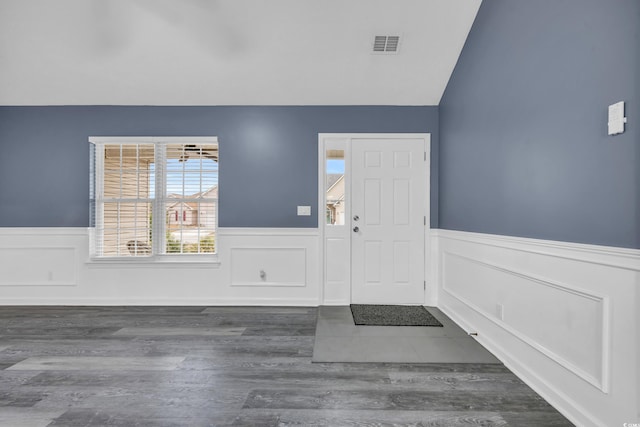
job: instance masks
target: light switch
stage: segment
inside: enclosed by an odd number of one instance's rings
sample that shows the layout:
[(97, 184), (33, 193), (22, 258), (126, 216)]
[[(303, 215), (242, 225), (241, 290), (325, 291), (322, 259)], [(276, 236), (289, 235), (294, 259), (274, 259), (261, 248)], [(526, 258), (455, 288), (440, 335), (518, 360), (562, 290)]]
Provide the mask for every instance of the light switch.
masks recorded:
[(311, 206), (297, 206), (297, 215), (300, 216), (310, 216), (311, 214)]

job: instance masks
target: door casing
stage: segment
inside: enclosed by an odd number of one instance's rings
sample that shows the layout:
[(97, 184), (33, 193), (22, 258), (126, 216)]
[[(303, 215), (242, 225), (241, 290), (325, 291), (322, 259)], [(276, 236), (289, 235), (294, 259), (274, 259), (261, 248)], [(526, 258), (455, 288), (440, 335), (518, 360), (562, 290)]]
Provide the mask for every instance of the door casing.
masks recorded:
[[(425, 286), (424, 301), (415, 302), (426, 305), (435, 305), (437, 287), (434, 279), (435, 275), (431, 260), (432, 244), (430, 229), (430, 133), (350, 133), (346, 134), (330, 133), (320, 133), (318, 140), (318, 221), (320, 241), (320, 251), (321, 281), (319, 300), (321, 305), (347, 305), (351, 303), (351, 196), (350, 192), (351, 184), (351, 172), (350, 168), (351, 160), (351, 141), (355, 139), (414, 139), (419, 138), (424, 140), (426, 161), (425, 168), (426, 191), (423, 200), (425, 220), (424, 277)], [(340, 149), (345, 151), (345, 204), (346, 220), (344, 226), (327, 226), (325, 218), (325, 196), (326, 152), (331, 149)]]

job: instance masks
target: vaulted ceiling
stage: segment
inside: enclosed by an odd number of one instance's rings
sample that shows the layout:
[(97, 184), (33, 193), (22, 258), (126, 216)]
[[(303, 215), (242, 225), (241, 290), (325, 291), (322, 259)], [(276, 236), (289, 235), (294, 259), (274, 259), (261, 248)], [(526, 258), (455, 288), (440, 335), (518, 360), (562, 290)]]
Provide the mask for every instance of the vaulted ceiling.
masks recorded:
[[(0, 0), (0, 105), (391, 105), (438, 105), (482, 0)], [(373, 47), (375, 35), (400, 37), (397, 53), (374, 53)]]

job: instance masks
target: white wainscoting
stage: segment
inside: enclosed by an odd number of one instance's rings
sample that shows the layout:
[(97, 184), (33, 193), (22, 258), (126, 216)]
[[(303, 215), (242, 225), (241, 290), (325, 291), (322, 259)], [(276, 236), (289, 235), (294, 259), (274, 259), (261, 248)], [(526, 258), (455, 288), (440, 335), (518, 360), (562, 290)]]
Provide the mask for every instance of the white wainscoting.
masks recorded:
[[(77, 286), (77, 258), (75, 248), (61, 247), (21, 248), (15, 247), (0, 248), (0, 286)], [(36, 269), (31, 266), (36, 259), (39, 265)]]
[(469, 332), (477, 333), (477, 339), (525, 381), (578, 426), (612, 426), (638, 422), (640, 340), (638, 326), (638, 304), (640, 289), (640, 250), (635, 250), (547, 241), (444, 230), (433, 231), (435, 260), (438, 280), (438, 306), (447, 314)]
[(36, 305), (40, 304), (71, 305), (294, 305), (317, 306), (320, 298), (318, 229), (222, 228), (218, 230), (218, 263), (186, 262), (171, 262), (151, 263), (128, 259), (122, 262), (91, 262), (89, 258), (89, 230), (82, 228), (0, 228), (0, 305)]
[(306, 248), (231, 248), (231, 286), (288, 286), (305, 287), (307, 282)]
[[(71, 286), (77, 286), (79, 261), (77, 246), (83, 235), (74, 229), (0, 229), (0, 286), (18, 287), (23, 286), (44, 286), (48, 287)], [(37, 247), (33, 243), (37, 241)]]

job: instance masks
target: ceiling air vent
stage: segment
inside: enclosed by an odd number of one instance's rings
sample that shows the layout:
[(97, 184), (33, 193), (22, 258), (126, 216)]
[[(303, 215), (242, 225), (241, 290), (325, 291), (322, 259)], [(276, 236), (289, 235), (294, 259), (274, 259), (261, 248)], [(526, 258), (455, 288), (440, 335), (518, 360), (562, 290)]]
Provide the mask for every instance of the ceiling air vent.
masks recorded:
[(374, 40), (373, 49), (373, 53), (397, 53), (399, 45), (400, 36), (375, 36)]

